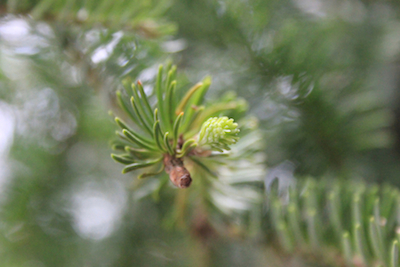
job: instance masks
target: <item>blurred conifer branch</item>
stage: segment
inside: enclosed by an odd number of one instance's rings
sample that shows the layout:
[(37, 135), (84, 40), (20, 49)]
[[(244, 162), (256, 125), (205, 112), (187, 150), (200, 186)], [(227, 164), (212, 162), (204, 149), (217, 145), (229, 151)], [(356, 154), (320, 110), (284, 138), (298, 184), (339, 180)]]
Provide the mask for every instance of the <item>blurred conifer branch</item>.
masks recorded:
[(287, 253), (298, 253), (312, 257), (317, 257), (321, 261), (333, 266), (382, 266), (386, 267), (399, 266), (399, 249), (398, 245), (400, 234), (400, 191), (388, 185), (381, 186), (369, 185), (359, 181), (335, 182), (325, 180), (317, 181), (313, 179), (308, 179), (279, 192), (277, 185), (273, 186), (267, 196), (268, 210), (267, 221), (273, 226), (271, 234), (276, 238)]
[(2, 7), (3, 12), (18, 14), (26, 14), (31, 16), (37, 20), (45, 20), (63, 22), (70, 24), (75, 23), (86, 27), (90, 27), (101, 24), (109, 28), (118, 29), (133, 30), (144, 35), (149, 38), (158, 37), (162, 35), (171, 33), (175, 31), (175, 27), (172, 23), (168, 23), (162, 19), (162, 15), (171, 7), (172, 2), (169, 0), (154, 0), (150, 1), (142, 0), (129, 1), (125, 0), (114, 2), (106, 0), (95, 1), (91, 0), (87, 1), (65, 0), (56, 1), (52, 0), (41, 0), (37, 1), (21, 0), (8, 0), (5, 6)]

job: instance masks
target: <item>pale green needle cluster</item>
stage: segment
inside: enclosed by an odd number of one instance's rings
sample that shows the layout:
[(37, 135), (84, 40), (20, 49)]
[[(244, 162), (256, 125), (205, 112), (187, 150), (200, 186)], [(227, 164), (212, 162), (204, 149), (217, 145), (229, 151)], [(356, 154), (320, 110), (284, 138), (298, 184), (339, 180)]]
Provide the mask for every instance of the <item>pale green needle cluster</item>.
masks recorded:
[(235, 144), (238, 140), (238, 136), (237, 136), (240, 131), (238, 128), (238, 124), (234, 122), (234, 120), (225, 116), (223, 117), (213, 117), (204, 122), (201, 128), (199, 136), (199, 146), (205, 148), (209, 147), (210, 149), (215, 150), (222, 152), (224, 150), (230, 150), (230, 145)]

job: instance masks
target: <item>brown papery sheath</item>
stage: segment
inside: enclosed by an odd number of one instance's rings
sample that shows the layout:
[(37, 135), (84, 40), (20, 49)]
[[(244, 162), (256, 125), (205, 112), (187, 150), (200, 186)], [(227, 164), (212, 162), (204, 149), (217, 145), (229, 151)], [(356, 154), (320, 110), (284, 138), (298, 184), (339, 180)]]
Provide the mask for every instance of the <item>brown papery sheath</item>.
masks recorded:
[(189, 171), (185, 168), (182, 159), (180, 159), (168, 154), (164, 156), (164, 164), (166, 173), (168, 173), (171, 181), (174, 185), (180, 188), (185, 188), (189, 187), (192, 181)]

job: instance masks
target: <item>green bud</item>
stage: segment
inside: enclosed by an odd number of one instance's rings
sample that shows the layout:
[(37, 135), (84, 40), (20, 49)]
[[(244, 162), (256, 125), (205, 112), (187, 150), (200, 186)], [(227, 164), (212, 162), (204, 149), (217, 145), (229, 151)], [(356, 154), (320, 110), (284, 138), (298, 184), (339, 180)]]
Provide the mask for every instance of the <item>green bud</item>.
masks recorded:
[(212, 149), (220, 151), (225, 150), (230, 150), (229, 145), (235, 144), (238, 140), (237, 134), (239, 133), (238, 124), (234, 122), (235, 121), (225, 116), (220, 118), (216, 117), (210, 118), (205, 122), (202, 125), (199, 136), (198, 142), (200, 147), (209, 147)]

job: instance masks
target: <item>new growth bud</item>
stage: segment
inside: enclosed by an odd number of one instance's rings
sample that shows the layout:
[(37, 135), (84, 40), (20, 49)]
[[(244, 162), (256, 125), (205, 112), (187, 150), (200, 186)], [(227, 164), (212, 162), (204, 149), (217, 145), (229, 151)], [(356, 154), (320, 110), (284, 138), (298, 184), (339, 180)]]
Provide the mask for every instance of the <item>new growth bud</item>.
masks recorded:
[(219, 151), (230, 150), (230, 145), (235, 144), (238, 140), (237, 134), (239, 133), (238, 124), (234, 122), (235, 121), (225, 116), (223, 117), (216, 117), (210, 118), (205, 122), (203, 124), (200, 131), (198, 142), (201, 147)]

